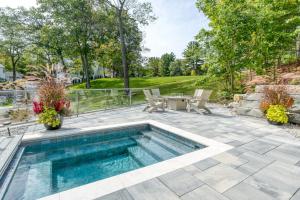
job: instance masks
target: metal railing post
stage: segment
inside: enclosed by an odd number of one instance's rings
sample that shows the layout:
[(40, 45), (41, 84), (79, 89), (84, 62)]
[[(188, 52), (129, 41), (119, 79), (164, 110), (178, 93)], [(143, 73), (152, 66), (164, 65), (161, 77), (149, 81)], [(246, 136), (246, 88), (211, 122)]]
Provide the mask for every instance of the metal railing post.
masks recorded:
[(79, 114), (79, 97), (78, 90), (76, 90), (76, 104), (77, 102), (76, 110), (77, 118)]
[(132, 103), (132, 91), (133, 90), (129, 89), (129, 104), (131, 107)]

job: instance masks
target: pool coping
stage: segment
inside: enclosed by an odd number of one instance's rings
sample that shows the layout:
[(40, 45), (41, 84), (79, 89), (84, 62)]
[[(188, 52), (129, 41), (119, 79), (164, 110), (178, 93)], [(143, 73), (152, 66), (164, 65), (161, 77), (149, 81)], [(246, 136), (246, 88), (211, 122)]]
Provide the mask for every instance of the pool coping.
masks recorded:
[(95, 133), (95, 131), (99, 131), (119, 129), (131, 126), (144, 125), (148, 124), (152, 126), (157, 127), (206, 146), (205, 148), (189, 153), (167, 160), (151, 165), (131, 171), (108, 178), (77, 187), (41, 198), (41, 200), (65, 200), (70, 199), (74, 200), (91, 199), (95, 199), (114, 192), (137, 184), (160, 176), (178, 169), (185, 167), (233, 148), (233, 146), (228, 145), (181, 129), (165, 124), (152, 120), (143, 120), (145, 121), (140, 121), (118, 124), (83, 128), (79, 129), (64, 130), (51, 132), (40, 132), (29, 134), (25, 134), (22, 140), (22, 143), (32, 142), (36, 141), (76, 135)]

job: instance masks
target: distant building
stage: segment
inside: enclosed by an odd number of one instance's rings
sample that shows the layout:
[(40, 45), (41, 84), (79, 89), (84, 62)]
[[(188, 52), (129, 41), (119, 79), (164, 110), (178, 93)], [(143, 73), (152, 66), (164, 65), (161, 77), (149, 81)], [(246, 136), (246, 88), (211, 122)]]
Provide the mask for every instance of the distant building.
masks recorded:
[[(8, 81), (13, 81), (13, 72), (9, 71), (7, 72), (5, 72), (5, 79)], [(23, 74), (16, 72), (16, 80), (21, 79), (23, 78)]]
[[(10, 71), (6, 71), (4, 66), (0, 64), (0, 81), (13, 81), (13, 72)], [(22, 79), (23, 77), (24, 76), (20, 73), (16, 72), (16, 80), (18, 79)]]
[(4, 81), (5, 79), (5, 71), (4, 66), (0, 64), (0, 81)]

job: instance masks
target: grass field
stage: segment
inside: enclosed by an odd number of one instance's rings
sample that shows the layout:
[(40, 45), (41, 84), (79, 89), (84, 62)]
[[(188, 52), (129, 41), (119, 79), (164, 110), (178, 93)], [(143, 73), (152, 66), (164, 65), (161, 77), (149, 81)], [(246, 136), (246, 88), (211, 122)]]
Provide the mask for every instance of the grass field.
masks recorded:
[[(133, 92), (131, 103), (134, 104), (139, 103), (144, 101), (144, 96), (142, 90), (144, 88), (159, 88), (162, 95), (172, 95), (176, 94), (191, 95), (194, 93), (195, 89), (201, 88), (210, 89), (214, 90), (214, 91), (211, 97), (211, 101), (216, 101), (217, 97), (217, 92), (222, 84), (211, 79), (210, 78), (206, 81), (202, 81), (199, 87), (199, 80), (203, 77), (199, 76), (177, 76), (175, 77), (164, 77), (142, 78), (130, 78), (130, 88), (137, 88)], [(119, 91), (118, 96), (114, 96), (110, 94), (105, 91), (89, 90), (81, 91), (80, 98), (80, 103), (78, 107), (79, 112), (83, 112), (87, 110), (92, 110), (105, 107), (110, 107), (126, 105), (129, 101), (128, 97)], [(99, 79), (91, 81), (91, 89), (102, 89), (123, 88), (123, 80), (115, 78), (108, 78), (104, 79)], [(85, 83), (76, 85), (70, 87), (71, 91), (76, 92), (73, 90), (81, 89), (85, 89)]]
[[(177, 87), (178, 86), (191, 86), (200, 78), (197, 76), (178, 76), (174, 77), (164, 77), (142, 78), (130, 78), (130, 87), (133, 88), (139, 88), (160, 87), (164, 87), (164, 85), (168, 85), (167, 87), (173, 85)], [(91, 89), (96, 89), (115, 88), (123, 88), (123, 81), (122, 79), (114, 78), (105, 78), (107, 79), (102, 79), (92, 80), (91, 83)], [(85, 84), (79, 84), (74, 86), (70, 87), (73, 89), (83, 89), (85, 88)]]

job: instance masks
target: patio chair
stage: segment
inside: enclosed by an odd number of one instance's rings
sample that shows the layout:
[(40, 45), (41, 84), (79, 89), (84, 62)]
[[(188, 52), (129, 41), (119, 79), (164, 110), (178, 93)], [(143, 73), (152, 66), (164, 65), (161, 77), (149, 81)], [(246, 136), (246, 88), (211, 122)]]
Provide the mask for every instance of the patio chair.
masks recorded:
[(166, 97), (161, 96), (160, 91), (160, 89), (156, 88), (158, 89), (151, 89), (152, 96), (158, 101), (160, 102), (164, 102), (166, 104), (165, 107), (167, 106), (167, 102), (165, 98)]
[(201, 96), (201, 95), (203, 91), (203, 89), (196, 89), (194, 93), (193, 99), (194, 98), (195, 99), (200, 96)]
[(211, 111), (204, 105), (207, 103), (212, 92), (211, 90), (198, 90), (196, 95), (196, 90), (195, 92), (196, 96), (189, 100), (187, 107), (188, 112), (192, 111), (190, 110), (195, 110), (196, 112), (201, 113), (201, 110), (205, 110), (207, 113), (211, 114)]
[(164, 111), (165, 111), (165, 102), (163, 102), (159, 99), (155, 98), (157, 97), (152, 96), (150, 90), (143, 90), (145, 96), (148, 103), (148, 104), (144, 109), (143, 111), (147, 111), (146, 110), (150, 113), (154, 111), (158, 111), (156, 110), (161, 109)]
[(152, 95), (155, 97), (161, 97), (160, 91), (157, 87), (157, 89), (151, 89)]

